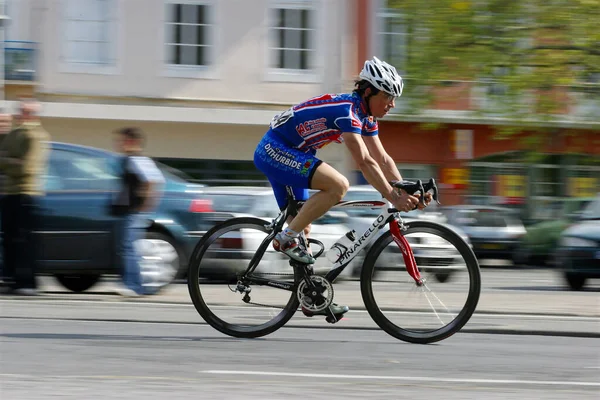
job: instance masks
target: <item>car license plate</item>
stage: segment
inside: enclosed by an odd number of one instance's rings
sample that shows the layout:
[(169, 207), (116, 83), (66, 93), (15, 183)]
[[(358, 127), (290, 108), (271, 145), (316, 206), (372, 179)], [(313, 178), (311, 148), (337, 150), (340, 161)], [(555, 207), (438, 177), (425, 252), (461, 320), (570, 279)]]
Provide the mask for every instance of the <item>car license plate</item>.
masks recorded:
[(480, 246), (484, 249), (493, 250), (501, 249), (502, 247), (502, 245), (500, 244), (482, 244), (482, 246)]

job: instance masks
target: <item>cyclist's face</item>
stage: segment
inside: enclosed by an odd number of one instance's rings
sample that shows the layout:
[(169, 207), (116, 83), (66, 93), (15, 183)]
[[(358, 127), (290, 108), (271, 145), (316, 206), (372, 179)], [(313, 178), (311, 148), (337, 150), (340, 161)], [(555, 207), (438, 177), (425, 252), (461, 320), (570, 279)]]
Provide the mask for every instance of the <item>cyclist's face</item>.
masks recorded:
[(373, 116), (377, 118), (381, 118), (387, 114), (391, 108), (395, 108), (395, 97), (387, 93), (381, 91), (376, 95), (370, 97), (369, 102), (369, 107)]

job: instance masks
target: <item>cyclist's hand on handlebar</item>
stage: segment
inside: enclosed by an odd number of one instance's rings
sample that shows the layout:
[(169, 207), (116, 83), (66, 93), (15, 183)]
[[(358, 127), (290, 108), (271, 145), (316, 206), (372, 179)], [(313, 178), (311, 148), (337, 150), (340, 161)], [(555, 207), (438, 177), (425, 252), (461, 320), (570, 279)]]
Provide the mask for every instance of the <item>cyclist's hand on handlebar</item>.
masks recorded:
[(400, 190), (398, 194), (398, 198), (393, 201), (392, 203), (395, 208), (400, 211), (408, 212), (414, 209), (419, 203), (418, 197), (410, 195), (404, 190)]
[[(425, 194), (424, 200), (424, 204), (418, 203), (418, 209), (421, 210), (422, 210), (429, 205), (432, 199), (432, 197), (431, 193), (427, 192)], [(416, 195), (415, 195), (418, 199), (422, 195), (418, 194)]]

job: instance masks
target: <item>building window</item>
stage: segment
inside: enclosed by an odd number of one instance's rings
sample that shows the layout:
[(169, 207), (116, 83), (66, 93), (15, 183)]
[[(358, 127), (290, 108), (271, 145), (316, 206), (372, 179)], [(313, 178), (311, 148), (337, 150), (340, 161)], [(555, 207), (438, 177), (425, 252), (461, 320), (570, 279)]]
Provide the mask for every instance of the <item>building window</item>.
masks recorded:
[(270, 52), (271, 54), (271, 60), (270, 67), (275, 69), (304, 71), (313, 69), (313, 62), (315, 50), (315, 11), (310, 2), (291, 2), (287, 4), (283, 2), (271, 8), (272, 17), (270, 26), (271, 44)]
[(116, 62), (116, 53), (115, 49), (116, 41), (116, 15), (115, 10), (117, 5), (115, 0), (64, 0), (65, 30), (65, 48), (63, 54), (63, 60), (70, 64), (95, 64), (101, 66), (114, 66)]
[(403, 69), (406, 63), (407, 47), (407, 31), (405, 22), (403, 16), (399, 10), (390, 7), (390, 1), (384, 0), (381, 5), (377, 13), (377, 18), (378, 22), (376, 25), (379, 29), (376, 33), (376, 39), (378, 43), (377, 48), (379, 57), (397, 68), (400, 73)]
[(175, 0), (169, 1), (166, 5), (166, 62), (171, 65), (192, 66), (206, 66), (212, 64), (211, 55), (211, 30), (214, 23), (211, 17), (211, 5), (207, 2)]

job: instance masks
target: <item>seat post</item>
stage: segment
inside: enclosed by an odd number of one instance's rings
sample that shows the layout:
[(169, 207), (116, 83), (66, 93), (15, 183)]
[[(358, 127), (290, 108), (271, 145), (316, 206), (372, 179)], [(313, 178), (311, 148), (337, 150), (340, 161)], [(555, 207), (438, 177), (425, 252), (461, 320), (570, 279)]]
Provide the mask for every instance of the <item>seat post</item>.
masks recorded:
[(286, 208), (288, 217), (289, 216), (295, 216), (298, 214), (299, 208), (298, 202), (296, 199), (292, 189), (290, 186), (286, 186), (287, 198), (287, 204)]

